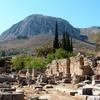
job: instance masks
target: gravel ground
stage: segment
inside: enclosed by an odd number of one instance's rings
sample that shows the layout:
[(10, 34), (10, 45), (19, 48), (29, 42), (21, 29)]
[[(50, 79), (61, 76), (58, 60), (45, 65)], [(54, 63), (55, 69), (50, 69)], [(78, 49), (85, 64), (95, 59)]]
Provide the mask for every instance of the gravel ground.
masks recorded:
[(25, 98), (25, 100), (28, 100), (28, 97), (32, 96), (30, 97), (35, 96), (44, 97), (49, 98), (46, 100), (80, 100), (78, 97), (72, 96), (59, 92), (54, 89), (55, 87), (65, 87), (67, 89), (75, 89), (75, 86), (71, 84), (63, 84), (65, 85), (60, 85), (54, 86), (54, 88), (50, 89), (46, 89), (45, 91), (41, 91), (37, 92), (34, 88), (34, 87), (33, 85), (30, 89), (28, 86), (26, 86), (22, 88), (20, 88), (24, 90)]

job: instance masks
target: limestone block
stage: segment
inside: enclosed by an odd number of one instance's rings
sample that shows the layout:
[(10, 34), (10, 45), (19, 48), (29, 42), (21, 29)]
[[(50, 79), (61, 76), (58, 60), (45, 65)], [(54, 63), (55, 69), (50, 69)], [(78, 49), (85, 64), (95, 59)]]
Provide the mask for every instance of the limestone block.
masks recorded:
[(80, 100), (87, 100), (88, 96), (87, 95), (83, 95), (75, 94), (75, 98), (76, 97)]
[(29, 100), (39, 100), (39, 97), (37, 96), (33, 96), (35, 97), (29, 97)]
[(87, 100), (100, 100), (100, 96), (88, 96)]
[(2, 100), (12, 100), (12, 95), (10, 93), (6, 93), (6, 92), (2, 94)]
[(13, 93), (12, 98), (12, 100), (24, 100), (24, 94), (22, 93), (15, 93), (17, 92)]
[(51, 97), (48, 95), (43, 95), (39, 97), (39, 100), (47, 100)]

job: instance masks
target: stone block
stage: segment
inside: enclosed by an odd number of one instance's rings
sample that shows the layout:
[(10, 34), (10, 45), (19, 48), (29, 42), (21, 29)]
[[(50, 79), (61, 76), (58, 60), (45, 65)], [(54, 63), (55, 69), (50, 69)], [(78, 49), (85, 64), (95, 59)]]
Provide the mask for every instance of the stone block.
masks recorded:
[(27, 100), (39, 100), (39, 97), (37, 96), (33, 96), (35, 97), (29, 97), (29, 99)]
[(2, 95), (2, 100), (12, 100), (12, 96), (11, 93), (6, 93), (6, 92), (0, 95)]
[(87, 100), (100, 100), (100, 96), (88, 96)]
[(16, 92), (12, 94), (12, 100), (24, 100), (24, 94), (22, 93), (16, 93)]
[(39, 100), (47, 100), (51, 97), (48, 95), (43, 95), (39, 97)]

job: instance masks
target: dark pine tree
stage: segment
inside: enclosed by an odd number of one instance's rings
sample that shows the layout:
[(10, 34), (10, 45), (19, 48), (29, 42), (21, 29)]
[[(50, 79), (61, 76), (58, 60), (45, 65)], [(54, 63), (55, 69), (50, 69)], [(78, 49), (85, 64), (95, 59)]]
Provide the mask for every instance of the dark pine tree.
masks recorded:
[(67, 51), (70, 51), (70, 47), (71, 49), (70, 44), (71, 46), (70, 39), (69, 34), (70, 33), (66, 32), (66, 41)]
[(56, 21), (55, 30), (55, 38), (53, 42), (53, 47), (54, 49), (58, 49), (59, 47), (59, 43), (58, 30), (58, 25)]
[(61, 46), (65, 51), (66, 47), (66, 45), (65, 47), (66, 43), (65, 37), (65, 33), (64, 31), (62, 39)]
[(72, 37), (70, 40), (70, 52), (74, 51), (73, 50), (73, 46)]
[(72, 39), (70, 39), (69, 34), (68, 32), (64, 32), (63, 34), (62, 43), (61, 47), (65, 50), (68, 51), (73, 51)]

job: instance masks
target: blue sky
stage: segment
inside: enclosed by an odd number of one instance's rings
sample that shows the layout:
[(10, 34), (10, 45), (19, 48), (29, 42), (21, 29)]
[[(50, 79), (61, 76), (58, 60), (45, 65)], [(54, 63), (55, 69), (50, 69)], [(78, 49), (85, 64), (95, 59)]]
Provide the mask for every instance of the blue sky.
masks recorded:
[(65, 19), (70, 22), (73, 26), (78, 27), (85, 27), (96, 26), (100, 26), (100, 10), (99, 12), (100, 6), (100, 0), (0, 0), (0, 33), (7, 29), (11, 26), (17, 22), (18, 22), (28, 16), (32, 14), (42, 14), (51, 16), (60, 17)]

